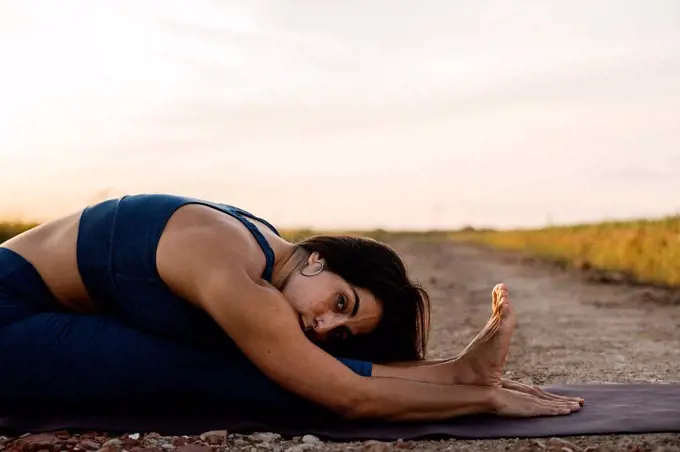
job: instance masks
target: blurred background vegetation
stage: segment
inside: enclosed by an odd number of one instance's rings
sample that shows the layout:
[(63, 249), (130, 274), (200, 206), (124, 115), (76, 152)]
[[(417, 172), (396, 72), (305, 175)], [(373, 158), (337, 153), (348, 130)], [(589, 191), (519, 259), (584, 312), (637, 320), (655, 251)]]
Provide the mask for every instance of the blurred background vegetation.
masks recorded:
[[(632, 221), (619, 221), (530, 229), (502, 230), (478, 230), (468, 227), (453, 231), (389, 231), (380, 229), (370, 230), (332, 230), (290, 229), (281, 231), (284, 238), (293, 242), (317, 234), (335, 234), (342, 233), (366, 236), (385, 242), (403, 239), (441, 241), (453, 240), (483, 244), (498, 248), (525, 252), (534, 256), (585, 270), (592, 269), (620, 272), (633, 281), (658, 285), (680, 287), (680, 216), (658, 219), (644, 219)], [(37, 225), (33, 223), (0, 223), (0, 243)]]

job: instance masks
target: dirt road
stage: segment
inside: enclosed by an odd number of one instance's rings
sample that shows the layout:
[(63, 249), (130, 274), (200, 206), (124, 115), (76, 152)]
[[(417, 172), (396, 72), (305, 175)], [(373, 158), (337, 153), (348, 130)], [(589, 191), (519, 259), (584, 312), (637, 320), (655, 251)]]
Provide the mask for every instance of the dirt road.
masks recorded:
[[(680, 383), (680, 306), (677, 293), (649, 288), (591, 282), (580, 273), (522, 257), (515, 253), (497, 251), (475, 246), (447, 243), (402, 241), (391, 243), (404, 257), (411, 272), (431, 293), (433, 304), (433, 326), (429, 350), (431, 358), (443, 358), (456, 354), (477, 334), (491, 314), (491, 290), (496, 283), (504, 282), (509, 286), (510, 298), (516, 308), (518, 320), (506, 368), (508, 377), (534, 384), (600, 382), (653, 382)], [(463, 451), (496, 450), (556, 450), (645, 450), (680, 450), (680, 435), (663, 434), (627, 436), (605, 436), (566, 438), (571, 444), (551, 444), (549, 440), (507, 440), (469, 441), (465, 440), (397, 442), (382, 444), (349, 443), (300, 444), (300, 440), (285, 441), (267, 434), (264, 442), (261, 436), (229, 435), (226, 445), (212, 446), (212, 450), (335, 450), (459, 450)], [(142, 438), (140, 445), (159, 451), (172, 449), (161, 443), (177, 442), (177, 438)], [(198, 442), (198, 437), (180, 441)]]
[[(591, 281), (579, 272), (570, 271), (513, 253), (466, 245), (447, 243), (400, 242), (392, 244), (406, 259), (411, 273), (429, 289), (433, 299), (433, 323), (429, 349), (432, 358), (441, 358), (453, 355), (469, 342), (490, 317), (490, 291), (496, 283), (506, 282), (517, 313), (517, 326), (506, 367), (508, 377), (527, 383), (542, 384), (596, 382), (653, 382), (680, 383), (680, 304), (676, 304), (677, 294), (658, 289), (607, 284)], [(598, 446), (603, 450), (624, 450), (626, 445), (632, 443), (645, 449), (673, 445), (680, 449), (680, 435), (642, 435), (632, 436), (568, 438), (581, 447)], [(473, 450), (540, 449), (532, 440), (456, 441), (437, 445), (437, 449)]]

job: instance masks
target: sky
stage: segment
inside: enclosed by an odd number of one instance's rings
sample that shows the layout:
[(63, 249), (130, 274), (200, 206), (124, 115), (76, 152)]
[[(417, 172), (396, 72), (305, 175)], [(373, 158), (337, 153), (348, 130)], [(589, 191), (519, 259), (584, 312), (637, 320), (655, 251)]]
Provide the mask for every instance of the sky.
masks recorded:
[(111, 197), (135, 193), (169, 193), (200, 197), (245, 208), (282, 227), (420, 229), (456, 228), (466, 225), (507, 228), (680, 214), (680, 3), (676, 1), (445, 1), (359, 0), (276, 1), (158, 0), (62, 1), (0, 0), (0, 218), (44, 221)]

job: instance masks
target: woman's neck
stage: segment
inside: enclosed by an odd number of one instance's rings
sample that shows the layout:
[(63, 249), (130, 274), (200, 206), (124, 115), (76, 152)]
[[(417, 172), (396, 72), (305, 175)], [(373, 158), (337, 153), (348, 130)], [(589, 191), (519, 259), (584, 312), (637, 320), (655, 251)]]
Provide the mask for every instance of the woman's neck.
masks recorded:
[(279, 290), (282, 291), (285, 287), (292, 273), (302, 266), (309, 258), (310, 253), (302, 248), (293, 244), (287, 244), (288, 246), (275, 254), (277, 254), (272, 275), (272, 285)]

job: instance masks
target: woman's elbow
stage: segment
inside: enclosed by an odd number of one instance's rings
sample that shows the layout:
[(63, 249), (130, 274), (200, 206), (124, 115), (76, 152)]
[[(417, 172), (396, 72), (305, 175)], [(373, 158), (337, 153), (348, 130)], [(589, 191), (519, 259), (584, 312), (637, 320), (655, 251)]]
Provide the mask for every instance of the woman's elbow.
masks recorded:
[(379, 417), (378, 413), (376, 409), (376, 405), (369, 395), (358, 390), (349, 392), (346, 392), (340, 401), (338, 401), (332, 409), (336, 414), (345, 419), (350, 420), (356, 420), (373, 419)]
[(344, 419), (349, 420), (361, 420), (370, 419), (374, 417), (373, 412), (366, 404), (343, 404), (340, 406), (338, 406), (332, 409), (337, 415)]

